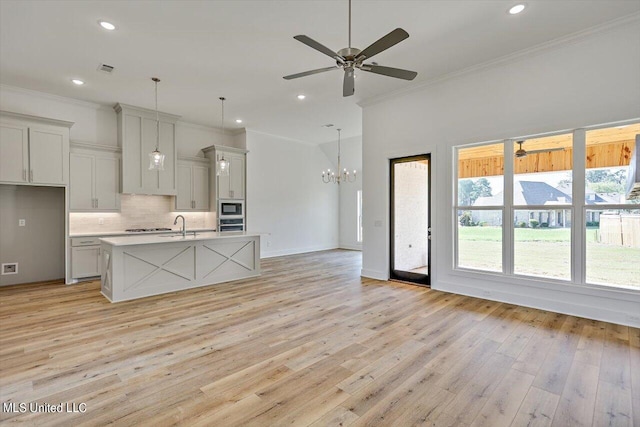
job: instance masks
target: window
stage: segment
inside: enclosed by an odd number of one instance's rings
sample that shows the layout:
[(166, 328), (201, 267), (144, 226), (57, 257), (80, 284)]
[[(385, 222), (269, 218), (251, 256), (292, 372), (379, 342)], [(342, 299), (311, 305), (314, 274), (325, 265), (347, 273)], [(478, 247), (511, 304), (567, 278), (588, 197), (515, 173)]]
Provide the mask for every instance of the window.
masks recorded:
[(572, 190), (572, 156), (573, 134), (564, 134), (540, 138), (533, 138), (516, 142), (514, 148), (513, 203), (514, 232), (513, 256), (514, 262), (513, 273), (556, 279), (571, 280), (571, 242)]
[[(493, 272), (506, 275), (518, 275), (640, 290), (640, 246), (640, 200), (626, 200), (625, 194), (629, 178), (627, 171), (630, 159), (640, 138), (640, 123), (622, 126), (595, 129), (522, 140), (461, 147), (456, 148), (457, 181), (454, 217), (456, 224), (455, 267)], [(585, 228), (574, 229), (576, 223)], [(575, 170), (574, 162), (581, 166)], [(584, 164), (580, 158), (585, 153)]]
[(502, 251), (503, 233), (502, 229), (503, 217), (503, 198), (504, 143), (492, 144), (458, 149), (458, 178), (456, 216), (457, 226), (457, 257), (456, 262), (459, 267), (473, 269), (499, 272), (503, 272)]
[(625, 194), (628, 177), (627, 172), (629, 161), (635, 147), (636, 135), (640, 134), (640, 124), (625, 126), (611, 127), (586, 131), (585, 190), (585, 243), (586, 251), (585, 264), (586, 270), (585, 274), (586, 282), (603, 285), (629, 287), (640, 289), (640, 254), (640, 209), (626, 209), (629, 205), (638, 204), (638, 200), (627, 200)]
[(357, 193), (357, 202), (356, 200), (357, 208), (357, 242), (362, 242), (363, 231), (362, 210), (362, 190), (358, 190)]

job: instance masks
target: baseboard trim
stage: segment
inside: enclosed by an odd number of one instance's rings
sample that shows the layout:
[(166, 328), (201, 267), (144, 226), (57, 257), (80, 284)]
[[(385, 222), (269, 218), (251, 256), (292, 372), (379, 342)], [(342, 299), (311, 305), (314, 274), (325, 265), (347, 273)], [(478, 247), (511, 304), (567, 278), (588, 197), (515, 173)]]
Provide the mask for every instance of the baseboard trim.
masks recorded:
[(288, 249), (276, 251), (266, 251), (261, 254), (261, 259), (271, 258), (275, 257), (300, 254), (314, 252), (329, 250), (338, 249), (338, 246), (331, 246), (313, 247)]
[(375, 279), (380, 280), (388, 280), (388, 274), (382, 271), (367, 269), (361, 269), (361, 276), (367, 278)]
[(623, 311), (610, 309), (588, 305), (571, 303), (570, 302), (537, 297), (529, 295), (519, 295), (496, 290), (492, 289), (489, 291), (472, 286), (467, 286), (449, 282), (438, 281), (437, 283), (432, 283), (432, 289), (462, 295), (506, 303), (585, 318), (629, 326), (634, 327), (640, 327), (640, 322), (634, 314)]

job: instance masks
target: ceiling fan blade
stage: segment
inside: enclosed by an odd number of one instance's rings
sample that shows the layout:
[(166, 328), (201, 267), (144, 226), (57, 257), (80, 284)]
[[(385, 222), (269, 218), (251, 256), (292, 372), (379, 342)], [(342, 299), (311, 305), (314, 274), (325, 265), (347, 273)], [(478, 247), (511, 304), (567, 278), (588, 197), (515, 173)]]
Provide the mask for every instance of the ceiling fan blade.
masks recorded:
[(361, 52), (357, 55), (356, 60), (361, 60), (370, 58), (379, 53), (391, 47), (405, 39), (409, 37), (409, 35), (406, 31), (401, 28), (397, 28), (375, 42), (366, 48)]
[(306, 76), (324, 72), (337, 69), (339, 68), (335, 66), (331, 66), (333, 67), (328, 67), (317, 69), (312, 70), (295, 74), (284, 76), (283, 78), (287, 80), (298, 78)]
[(417, 72), (401, 69), (383, 66), (368, 64), (363, 64), (361, 70), (378, 74), (398, 78), (408, 80), (413, 80), (417, 76)]
[(344, 64), (344, 59), (337, 53), (316, 41), (305, 35), (298, 35), (293, 38), (316, 50)]
[(353, 67), (346, 67), (345, 70), (343, 85), (343, 97), (352, 96), (355, 91), (355, 84), (354, 71)]
[(564, 148), (562, 147), (558, 147), (560, 148), (541, 149), (537, 150), (526, 150), (527, 154), (545, 153), (548, 152), (564, 151)]

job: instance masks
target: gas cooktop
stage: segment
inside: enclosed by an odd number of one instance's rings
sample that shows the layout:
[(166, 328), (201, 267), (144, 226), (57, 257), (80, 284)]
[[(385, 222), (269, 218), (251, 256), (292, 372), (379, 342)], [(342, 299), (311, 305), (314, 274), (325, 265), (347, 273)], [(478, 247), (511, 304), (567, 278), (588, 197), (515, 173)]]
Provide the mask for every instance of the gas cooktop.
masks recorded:
[(172, 231), (172, 229), (170, 228), (139, 228), (137, 229), (127, 229), (124, 231), (129, 232), (145, 232), (164, 231)]

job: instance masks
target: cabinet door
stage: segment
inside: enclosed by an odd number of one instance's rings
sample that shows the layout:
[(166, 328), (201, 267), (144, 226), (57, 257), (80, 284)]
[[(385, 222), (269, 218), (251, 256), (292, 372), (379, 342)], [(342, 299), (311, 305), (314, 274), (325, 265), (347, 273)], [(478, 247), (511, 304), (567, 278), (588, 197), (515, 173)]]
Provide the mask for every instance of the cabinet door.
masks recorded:
[(204, 166), (194, 166), (192, 168), (192, 192), (194, 203), (194, 208), (198, 210), (209, 210), (209, 168)]
[(65, 136), (62, 132), (58, 132), (53, 130), (41, 129), (31, 127), (29, 130), (29, 159), (31, 183), (36, 184), (55, 184), (62, 185), (66, 184), (65, 159), (68, 155), (68, 143), (65, 143)]
[(178, 178), (177, 183), (176, 210), (181, 211), (192, 210), (192, 168), (188, 165), (177, 165), (177, 172)]
[(6, 182), (21, 183), (28, 182), (28, 128), (25, 126), (2, 124), (0, 127), (0, 182)]
[(84, 247), (80, 247), (72, 248), (72, 258), (71, 262), (72, 278), (81, 278), (98, 276), (101, 274), (100, 251), (100, 246), (86, 246)]
[(229, 175), (230, 181), (229, 187), (230, 191), (230, 198), (235, 199), (244, 199), (245, 177), (245, 155), (233, 155), (230, 159)]
[[(226, 160), (230, 161), (230, 170), (228, 175), (218, 175), (216, 180), (218, 184), (217, 192), (218, 196), (217, 195), (218, 199), (228, 199), (232, 198), (230, 190), (231, 190), (230, 185), (231, 180), (230, 180), (232, 172), (231, 173), (232, 168), (231, 157), (229, 153), (220, 152), (215, 155), (218, 162), (223, 156)], [(217, 163), (215, 173), (217, 174)]]
[(97, 211), (112, 210), (119, 210), (119, 175), (120, 177), (119, 159), (115, 158), (99, 157), (95, 157), (95, 195), (96, 203), (95, 207)]
[(91, 210), (95, 207), (94, 184), (94, 169), (95, 165), (94, 160), (94, 156), (81, 154), (72, 153), (70, 156), (70, 186), (69, 190), (70, 200), (70, 210), (83, 210), (81, 211)]

